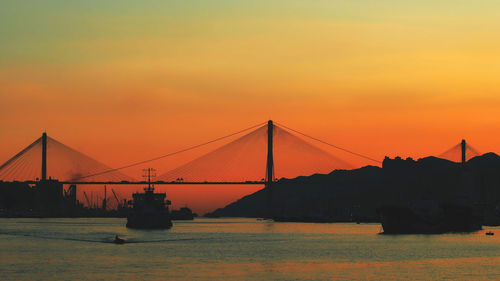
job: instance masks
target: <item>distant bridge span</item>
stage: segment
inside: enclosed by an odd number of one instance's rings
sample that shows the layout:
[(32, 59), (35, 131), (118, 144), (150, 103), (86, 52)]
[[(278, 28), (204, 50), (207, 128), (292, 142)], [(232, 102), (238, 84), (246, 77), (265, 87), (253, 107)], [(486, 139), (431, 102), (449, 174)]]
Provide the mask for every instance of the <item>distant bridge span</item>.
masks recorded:
[[(311, 136), (281, 124), (276, 125), (270, 120), (245, 129), (196, 145), (177, 151), (150, 159), (132, 163), (118, 168), (111, 168), (49, 137), (45, 133), (30, 145), (0, 166), (0, 182), (23, 182), (29, 184), (36, 184), (39, 179), (35, 177), (37, 168), (33, 163), (40, 160), (34, 156), (41, 155), (41, 174), (40, 181), (58, 180), (53, 176), (49, 178), (47, 168), (48, 147), (52, 147), (53, 155), (49, 155), (60, 165), (54, 165), (54, 170), (63, 169), (64, 165), (72, 167), (66, 171), (79, 176), (60, 179), (59, 183), (74, 185), (136, 185), (147, 184), (147, 181), (137, 180), (120, 173), (119, 170), (129, 168), (172, 156), (210, 144), (253, 129), (258, 128), (250, 133), (212, 152), (217, 152), (225, 157), (235, 157), (246, 158), (240, 152), (243, 148), (252, 151), (246, 142), (259, 143), (263, 141), (259, 137), (265, 137), (267, 145), (267, 160), (260, 163), (265, 165), (265, 173), (260, 181), (260, 176), (256, 177), (232, 178), (225, 181), (219, 176), (210, 178), (210, 173), (205, 172), (204, 178), (194, 178), (190, 175), (185, 175), (192, 170), (200, 170), (213, 168), (217, 171), (235, 171), (234, 166), (241, 164), (228, 161), (218, 160), (221, 165), (212, 168), (213, 160), (209, 153), (190, 162), (191, 166), (182, 166), (170, 171), (172, 175), (151, 183), (158, 185), (265, 185), (268, 190), (272, 189), (272, 184), (277, 181), (274, 170), (276, 166), (274, 159), (274, 140), (276, 133), (281, 134), (281, 138), (289, 138), (281, 143), (295, 144), (293, 153), (313, 153), (317, 157), (326, 155), (324, 160), (340, 162), (335, 157), (331, 157), (328, 153), (311, 145), (288, 132), (291, 132), (358, 157), (380, 164), (383, 162), (362, 154), (354, 152)], [(444, 156), (461, 151), (461, 163), (465, 163), (467, 159), (466, 151), (471, 151), (473, 156), (480, 154), (463, 140), (439, 156)], [(223, 148), (230, 147), (231, 154), (224, 154)], [(309, 160), (308, 165), (314, 166), (316, 160)], [(203, 160), (209, 164), (212, 159), (212, 165), (204, 165)], [(305, 160), (308, 155), (302, 155)], [(289, 131), (282, 130), (281, 126)], [(257, 137), (256, 133), (261, 134)]]
[[(270, 120), (245, 129), (164, 155), (114, 168), (109, 167), (49, 137), (45, 133), (31, 144), (0, 166), (0, 183), (20, 183), (38, 186), (42, 191), (59, 196), (68, 193), (76, 201), (76, 185), (93, 185), (97, 186), (108, 185), (122, 188), (128, 185), (176, 185), (241, 187), (242, 186), (263, 186), (266, 193), (266, 213), (273, 218), (273, 186), (278, 180), (275, 174), (275, 139), (281, 143), (284, 147), (288, 146), (292, 148), (291, 155), (298, 155), (297, 161), (291, 163), (299, 166), (305, 163), (315, 169), (319, 162), (331, 164), (338, 163), (342, 161), (296, 136), (298, 134), (308, 139), (381, 165), (381, 161), (330, 143), (288, 127), (282, 124), (276, 125)], [(141, 165), (189, 151), (248, 131), (253, 129), (253, 131), (208, 153), (166, 173), (156, 181), (141, 181), (125, 175), (118, 171)], [(251, 168), (251, 165), (244, 166), (246, 159), (252, 159), (250, 154), (258, 153), (254, 145), (267, 145), (267, 159), (263, 159), (264, 151), (260, 154), (262, 158), (254, 163), (247, 161), (260, 167), (265, 165), (264, 175), (255, 173), (251, 176), (222, 180), (228, 175), (220, 173), (228, 171), (229, 177), (240, 170)], [(455, 154), (460, 151), (462, 165), (467, 162), (467, 151), (480, 155), (464, 140), (441, 155)], [(47, 157), (57, 164), (52, 166), (49, 174), (47, 168)], [(205, 171), (202, 177), (193, 176), (190, 171)], [(62, 177), (60, 182), (56, 177), (58, 170), (59, 176), (70, 174), (72, 177)], [(62, 185), (70, 185), (67, 192)], [(52, 149), (48, 156), (48, 148)], [(41, 163), (41, 170), (37, 164)], [(278, 144), (277, 151), (281, 150)], [(259, 150), (265, 147), (258, 146)], [(332, 165), (329, 171), (334, 170)], [(241, 161), (235, 161), (230, 159), (237, 159)], [(66, 174), (60, 172), (66, 170)]]
[[(280, 139), (283, 146), (288, 145), (292, 147), (292, 154), (297, 154), (299, 161), (291, 162), (297, 165), (305, 163), (313, 168), (307, 171), (318, 173), (314, 169), (319, 161), (332, 165), (329, 171), (333, 170), (333, 165), (342, 161), (304, 141), (289, 132), (300, 135), (314, 141), (360, 158), (371, 161), (380, 165), (382, 162), (367, 156), (324, 141), (281, 124), (276, 125), (270, 120), (239, 131), (164, 155), (114, 168), (109, 167), (49, 137), (45, 133), (30, 145), (0, 166), (0, 181), (6, 182), (15, 181), (36, 184), (40, 174), (40, 181), (51, 180), (47, 168), (47, 158), (52, 158), (54, 162), (52, 179), (59, 179), (62, 184), (91, 185), (134, 185), (147, 184), (147, 182), (121, 174), (120, 170), (140, 165), (179, 154), (191, 150), (255, 129), (246, 135), (235, 140), (182, 166), (176, 168), (163, 174), (165, 176), (152, 183), (159, 185), (264, 185), (270, 190), (277, 179), (275, 173), (276, 164), (274, 155), (275, 149), (275, 138)], [(256, 165), (265, 165), (262, 169), (263, 175), (254, 175), (240, 178), (231, 177), (234, 172), (239, 170), (234, 167), (251, 168), (251, 165), (242, 165), (245, 159), (254, 155), (241, 154), (245, 152), (256, 154), (251, 145), (267, 143), (267, 159), (261, 159)], [(440, 155), (456, 154), (460, 151), (462, 165), (467, 161), (469, 151), (474, 155), (481, 155), (462, 139), (462, 142), (454, 146)], [(63, 173), (56, 175), (58, 171), (65, 171), (73, 176), (60, 178)], [(191, 171), (202, 171), (202, 176), (192, 176)], [(41, 163), (41, 171), (37, 166), (34, 162)], [(222, 155), (223, 159), (216, 159), (215, 155)], [(48, 155), (48, 147), (51, 147), (52, 154)], [(229, 175), (219, 173), (227, 170)], [(301, 173), (294, 176), (307, 174)]]

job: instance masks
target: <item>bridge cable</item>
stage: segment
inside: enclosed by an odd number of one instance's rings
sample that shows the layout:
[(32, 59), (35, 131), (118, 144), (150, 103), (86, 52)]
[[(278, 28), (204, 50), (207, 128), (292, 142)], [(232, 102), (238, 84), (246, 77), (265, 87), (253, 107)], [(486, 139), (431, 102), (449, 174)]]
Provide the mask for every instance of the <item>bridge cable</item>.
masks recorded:
[(136, 162), (123, 166), (88, 175), (84, 176), (75, 179), (73, 180), (78, 180), (86, 178), (104, 174), (128, 168), (147, 163), (175, 155), (191, 150), (213, 143), (233, 136), (266, 124), (268, 122), (263, 122), (256, 125), (247, 128), (215, 139), (196, 145), (177, 151), (146, 160)]
[(289, 130), (309, 138), (324, 144), (335, 148), (353, 155), (378, 163), (382, 163), (382, 161), (377, 160), (368, 156), (363, 155), (349, 150), (335, 145), (322, 140), (311, 136), (291, 128), (277, 122), (274, 122), (278, 125)]
[(474, 154), (472, 155), (478, 156), (482, 155), (482, 153), (473, 147), (469, 144), (467, 144), (467, 150), (471, 151)]
[(11, 158), (10, 159), (0, 166), (0, 170), (1, 170), (20, 157), (37, 144), (41, 142), (42, 138), (40, 137), (31, 144), (25, 148), (20, 152)]
[(461, 143), (458, 143), (447, 150), (436, 156), (440, 158), (445, 158), (452, 153), (454, 153), (460, 151), (461, 147)]

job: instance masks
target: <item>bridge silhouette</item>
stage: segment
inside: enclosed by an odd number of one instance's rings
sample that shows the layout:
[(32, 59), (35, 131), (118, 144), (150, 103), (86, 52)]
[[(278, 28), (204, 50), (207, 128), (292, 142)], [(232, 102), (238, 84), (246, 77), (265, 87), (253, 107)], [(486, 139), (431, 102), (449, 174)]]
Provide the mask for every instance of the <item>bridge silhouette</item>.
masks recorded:
[[(311, 143), (311, 141), (377, 164), (382, 162), (373, 158), (333, 144), (270, 120), (233, 133), (173, 152), (148, 159), (131, 163), (120, 167), (112, 168), (50, 137), (45, 133), (24, 149), (0, 166), (0, 181), (16, 181), (31, 184), (50, 179), (57, 179), (63, 184), (94, 185), (110, 184), (115, 185), (135, 185), (148, 183), (123, 174), (122, 170), (144, 165), (190, 151), (240, 135), (240, 137), (187, 163), (160, 175), (152, 184), (167, 185), (264, 185), (269, 188), (277, 181), (276, 170), (286, 165), (291, 176), (330, 172), (335, 169), (351, 168), (350, 164)], [(463, 141), (437, 156), (464, 162), (469, 158), (480, 153)], [(277, 166), (276, 157), (280, 160)], [(461, 159), (454, 159), (459, 155)], [(281, 176), (287, 173), (281, 172)]]

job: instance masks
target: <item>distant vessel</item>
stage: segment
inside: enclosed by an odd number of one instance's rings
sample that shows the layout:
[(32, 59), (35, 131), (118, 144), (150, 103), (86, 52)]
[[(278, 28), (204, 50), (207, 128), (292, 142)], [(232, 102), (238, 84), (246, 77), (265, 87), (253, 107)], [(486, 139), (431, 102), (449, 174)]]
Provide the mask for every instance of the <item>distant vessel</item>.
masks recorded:
[(474, 232), (482, 229), (482, 222), (481, 217), (475, 214), (472, 206), (461, 204), (439, 204), (432, 200), (421, 200), (414, 202), (408, 206), (385, 206), (378, 209), (384, 234), (433, 234)]
[(151, 184), (151, 173), (154, 169), (147, 169), (148, 187), (144, 188), (144, 193), (134, 193), (131, 211), (127, 217), (127, 222), (126, 227), (130, 228), (147, 229), (167, 229), (172, 227), (172, 221), (168, 206), (170, 203), (166, 198), (166, 193), (155, 193), (154, 188)]
[(171, 214), (172, 220), (193, 220), (197, 215), (197, 214), (192, 212), (192, 210), (187, 207), (183, 207), (178, 210), (172, 210)]

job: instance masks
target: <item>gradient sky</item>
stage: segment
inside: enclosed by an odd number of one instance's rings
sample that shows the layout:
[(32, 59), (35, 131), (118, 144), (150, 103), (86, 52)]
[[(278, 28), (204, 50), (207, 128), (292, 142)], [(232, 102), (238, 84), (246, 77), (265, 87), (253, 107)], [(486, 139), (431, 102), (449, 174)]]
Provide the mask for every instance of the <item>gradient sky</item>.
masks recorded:
[[(500, 28), (500, 1), (292, 1), (4, 1), (0, 5), (0, 163), (5, 161), (35, 139), (45, 130), (53, 137), (111, 166), (117, 166), (166, 153), (272, 119), (343, 147), (381, 159), (386, 155), (419, 157), (442, 153), (465, 137), (480, 152), (500, 151)], [(361, 158), (354, 165), (370, 164)]]

